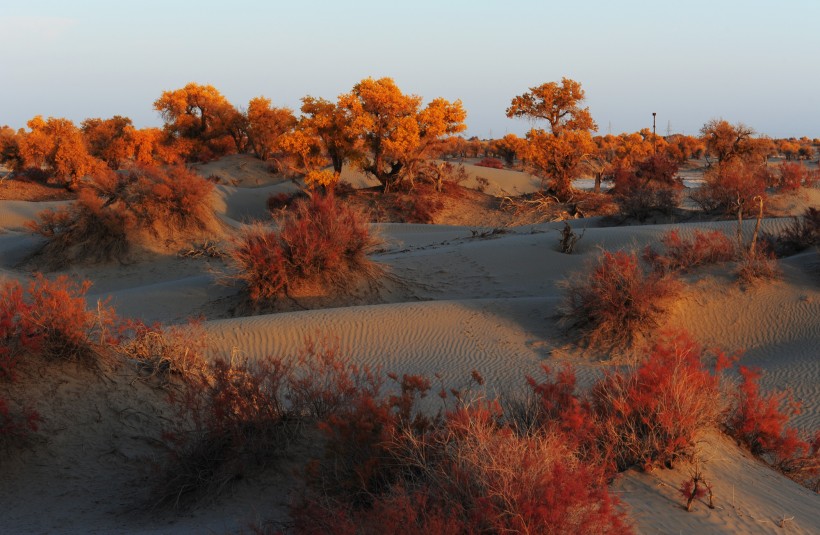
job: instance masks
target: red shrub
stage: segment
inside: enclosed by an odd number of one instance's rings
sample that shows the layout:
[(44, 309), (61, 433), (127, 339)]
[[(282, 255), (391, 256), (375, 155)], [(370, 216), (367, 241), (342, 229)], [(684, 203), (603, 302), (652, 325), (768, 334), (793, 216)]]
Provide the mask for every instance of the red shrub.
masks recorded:
[[(7, 281), (0, 286), (0, 379), (16, 380), (16, 368), (21, 358), (39, 356), (60, 359), (98, 358), (102, 346), (113, 342), (108, 331), (114, 326), (115, 318), (112, 310), (99, 303), (97, 314), (87, 310), (84, 295), (91, 283), (76, 284), (64, 275), (51, 282), (38, 273), (25, 289), (18, 281)], [(20, 402), (10, 403), (15, 400), (0, 396), (0, 444), (5, 439), (23, 437), (31, 431), (36, 431), (40, 416), (36, 411), (22, 406)]]
[(724, 233), (716, 230), (712, 231), (695, 230), (693, 239), (688, 240), (681, 238), (677, 230), (670, 230), (660, 239), (664, 246), (664, 253), (661, 254), (648, 247), (643, 256), (657, 271), (666, 272), (687, 271), (696, 267), (732, 260), (735, 256), (735, 245)]
[(644, 221), (654, 212), (659, 212), (668, 216), (679, 205), (681, 184), (677, 177), (679, 167), (677, 163), (667, 156), (657, 155), (637, 163), (634, 169), (620, 169), (615, 172), (614, 181), (614, 191), (622, 212), (626, 215)]
[(757, 206), (753, 198), (757, 196), (765, 197), (766, 188), (771, 179), (766, 168), (759, 164), (751, 163), (740, 160), (732, 160), (713, 167), (704, 174), (704, 184), (690, 196), (706, 211), (720, 211), (733, 214), (737, 212), (737, 203), (739, 198), (745, 214), (753, 214)]
[(176, 507), (204, 497), (214, 498), (235, 480), (241, 478), (248, 466), (255, 466), (275, 457), (283, 451), (295, 431), (285, 397), (287, 381), (292, 368), (281, 359), (269, 358), (251, 362), (234, 356), (229, 360), (219, 358), (210, 365), (184, 376), (178, 390), (171, 390), (169, 398), (178, 413), (175, 426), (164, 433), (171, 457), (161, 469), (159, 481), (154, 490), (155, 505)]
[(267, 199), (266, 204), (268, 211), (274, 213), (280, 210), (288, 208), (295, 200), (301, 196), (297, 194), (291, 194), (280, 192), (275, 194), (271, 194)]
[(498, 159), (489, 157), (485, 157), (475, 165), (479, 166), (497, 169), (503, 169), (504, 167), (503, 162)]
[(779, 189), (785, 191), (792, 191), (798, 189), (804, 185), (808, 185), (811, 181), (810, 176), (810, 172), (805, 166), (800, 163), (790, 162), (783, 162), (779, 167), (780, 174)]
[(529, 418), (537, 427), (562, 436), (564, 441), (578, 451), (586, 462), (612, 470), (624, 470), (636, 464), (645, 468), (661, 465), (669, 465), (678, 458), (690, 454), (698, 433), (716, 425), (722, 412), (719, 388), (719, 373), (731, 362), (721, 353), (714, 373), (704, 365), (702, 349), (684, 333), (665, 334), (639, 364), (624, 370), (610, 372), (592, 387), (587, 395), (575, 392), (575, 376), (571, 369), (565, 369), (554, 376), (545, 367), (546, 375), (542, 382), (527, 378), (536, 401), (529, 409)]
[(611, 459), (620, 470), (636, 464), (646, 467), (661, 465), (669, 466), (679, 457), (691, 454), (698, 433), (715, 426), (722, 412), (718, 372), (726, 364), (722, 358), (716, 372), (712, 373), (704, 366), (702, 350), (686, 333), (679, 333), (667, 336), (653, 347), (644, 361), (632, 370), (611, 372), (591, 390), (591, 405), (600, 425), (599, 438), (602, 449), (610, 452), (605, 457)]
[(41, 354), (47, 357), (67, 360), (95, 356), (101, 347), (113, 343), (117, 322), (114, 311), (100, 302), (96, 311), (87, 310), (84, 296), (92, 284), (88, 281), (77, 283), (63, 275), (51, 281), (38, 273), (25, 289), (17, 282), (6, 283), (0, 290), (0, 341), (4, 342), (0, 350), (0, 376), (13, 376), (14, 365), (22, 354)]
[[(800, 405), (784, 392), (774, 393), (767, 396), (761, 395), (758, 382), (761, 375), (761, 371), (741, 366), (739, 370), (742, 378), (736, 397), (734, 410), (726, 424), (733, 436), (745, 444), (756, 455), (771, 455), (776, 465), (780, 465), (789, 459), (801, 453), (807, 453), (809, 449), (808, 443), (800, 439), (795, 429), (788, 427), (789, 416), (799, 413)], [(785, 412), (781, 407), (786, 406)]]
[(290, 212), (286, 213), (280, 224), (280, 232), (268, 231), (261, 227), (254, 227), (239, 240), (230, 256), (237, 271), (235, 278), (245, 283), (253, 303), (269, 301), (302, 285), (319, 284), (325, 289), (343, 290), (358, 277), (372, 277), (376, 270), (365, 254), (376, 243), (363, 216), (352, 208), (336, 200), (334, 196), (314, 194), (307, 199), (298, 201)]
[(563, 303), (561, 323), (570, 328), (579, 330), (583, 339), (593, 346), (623, 349), (630, 345), (637, 336), (647, 334), (657, 326), (669, 303), (679, 292), (679, 283), (663, 274), (655, 272), (646, 273), (635, 253), (604, 251), (588, 275), (574, 277), (565, 283), (567, 294)]
[(22, 285), (16, 281), (7, 281), (0, 288), (0, 379), (4, 378), (15, 379), (14, 369), (22, 353), (27, 350), (31, 351), (39, 348), (41, 341), (36, 325), (32, 323), (29, 303), (24, 300), (24, 291)]
[(499, 422), (500, 410), (496, 403), (482, 403), (454, 410), (434, 425), (412, 431), (401, 425), (383, 441), (381, 462), (393, 466), (393, 482), (357, 501), (335, 487), (326, 485), (319, 496), (310, 496), (293, 510), (297, 533), (339, 532), (344, 533), (507, 533), (630, 533), (623, 514), (617, 508), (617, 500), (609, 495), (600, 469), (582, 463), (558, 436), (520, 436)]

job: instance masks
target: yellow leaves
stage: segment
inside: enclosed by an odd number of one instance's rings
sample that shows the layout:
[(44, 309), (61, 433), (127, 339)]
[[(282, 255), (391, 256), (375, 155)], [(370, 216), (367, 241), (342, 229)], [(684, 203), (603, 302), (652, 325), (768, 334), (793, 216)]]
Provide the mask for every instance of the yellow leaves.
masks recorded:
[(339, 175), (329, 170), (325, 169), (323, 170), (313, 170), (307, 173), (304, 179), (307, 187), (312, 190), (319, 186), (326, 188), (331, 188), (335, 186), (339, 179)]
[(280, 108), (271, 106), (271, 100), (262, 96), (250, 99), (246, 115), (247, 119), (247, 133), (251, 147), (258, 158), (266, 160), (277, 146), (282, 136), (289, 132), (296, 125), (297, 121), (292, 111), (284, 107)]
[(63, 179), (68, 185), (72, 185), (80, 178), (90, 173), (98, 167), (98, 161), (88, 154), (82, 134), (72, 121), (62, 118), (49, 117), (46, 121), (40, 115), (27, 122), (32, 131), (23, 136), (19, 144), (20, 154), (26, 166), (47, 166), (59, 178)]

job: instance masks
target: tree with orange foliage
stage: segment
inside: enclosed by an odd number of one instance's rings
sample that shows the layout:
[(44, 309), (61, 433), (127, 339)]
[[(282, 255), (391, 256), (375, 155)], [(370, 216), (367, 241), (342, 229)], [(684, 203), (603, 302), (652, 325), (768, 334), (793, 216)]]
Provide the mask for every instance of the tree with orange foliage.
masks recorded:
[(260, 96), (250, 100), (246, 114), (247, 120), (247, 133), (250, 147), (256, 157), (262, 160), (268, 160), (277, 147), (278, 140), (295, 126), (297, 121), (292, 111), (285, 107), (272, 107), (271, 99)]
[(135, 131), (130, 118), (117, 115), (109, 119), (90, 118), (83, 121), (81, 127), (91, 155), (107, 163), (110, 168), (115, 170), (120, 168), (125, 161), (133, 159), (135, 147)]
[(549, 188), (561, 199), (569, 198), (573, 192), (571, 183), (584, 159), (596, 150), (590, 132), (597, 130), (588, 108), (580, 108), (586, 96), (579, 82), (563, 77), (561, 84), (550, 82), (532, 88), (522, 95), (514, 97), (506, 113), (509, 118), (520, 117), (546, 121), (549, 125), (549, 130), (532, 128), (527, 135), (527, 143), (522, 154), (523, 159), (545, 180), (549, 182)]
[[(229, 147), (232, 142), (240, 151), (243, 143), (241, 129), (242, 121), (239, 113), (229, 101), (213, 86), (190, 83), (183, 88), (164, 92), (154, 103), (154, 107), (161, 115), (165, 123), (165, 130), (173, 137), (194, 140), (188, 157), (192, 157), (224, 154), (230, 151)], [(208, 150), (202, 152), (203, 148)]]
[(523, 140), (514, 134), (510, 133), (505, 135), (503, 138), (491, 141), (490, 146), (491, 150), (500, 156), (508, 166), (512, 166), (518, 153), (522, 147)]
[(301, 108), (303, 115), (299, 125), (299, 129), (312, 134), (319, 140), (325, 153), (330, 160), (335, 174), (340, 175), (344, 164), (352, 159), (356, 159), (360, 152), (360, 142), (354, 131), (347, 127), (348, 119), (345, 109), (339, 104), (335, 104), (324, 99), (307, 96), (302, 99), (303, 104)]
[(701, 129), (702, 138), (706, 146), (707, 162), (709, 154), (715, 156), (719, 164), (737, 158), (743, 158), (752, 153), (753, 147), (751, 140), (755, 132), (752, 128), (741, 123), (734, 125), (723, 119), (711, 119)]
[(391, 78), (368, 78), (356, 84), (351, 92), (339, 97), (339, 105), (347, 114), (349, 132), (361, 141), (364, 149), (359, 161), (362, 170), (378, 179), (385, 190), (407, 178), (411, 179), (418, 163), (434, 154), (446, 138), (464, 130), (466, 114), (459, 99), (452, 103), (442, 98), (437, 98), (421, 109), (421, 96), (403, 94)]
[(24, 133), (15, 131), (12, 127), (5, 125), (0, 128), (0, 163), (9, 167), (13, 170), (21, 169), (24, 163), (21, 157), (19, 143)]
[(89, 154), (81, 131), (69, 119), (49, 117), (46, 121), (39, 115), (27, 122), (30, 131), (22, 136), (19, 142), (19, 156), (25, 167), (45, 168), (64, 184), (67, 189), (76, 189), (79, 180), (99, 168), (100, 162)]
[(187, 152), (188, 148), (179, 146), (185, 144), (183, 140), (179, 140), (172, 137), (164, 130), (157, 128), (143, 128), (133, 132), (134, 142), (134, 160), (138, 165), (147, 166), (152, 166), (158, 164), (178, 164), (182, 162), (183, 158), (182, 153)]

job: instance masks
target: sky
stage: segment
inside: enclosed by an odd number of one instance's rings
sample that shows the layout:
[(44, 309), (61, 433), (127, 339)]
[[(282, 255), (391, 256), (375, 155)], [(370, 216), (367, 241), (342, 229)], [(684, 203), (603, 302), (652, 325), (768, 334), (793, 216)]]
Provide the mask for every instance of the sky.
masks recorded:
[(272, 99), (274, 105), (298, 109), (303, 95), (333, 99), (366, 77), (392, 77), (403, 92), (432, 98), (461, 99), (467, 112), (467, 135), (486, 138), (525, 133), (533, 124), (504, 116), (511, 99), (536, 85), (569, 77), (581, 83), (600, 134), (630, 132), (652, 126), (652, 111), (657, 113), (657, 132), (695, 134), (712, 117), (741, 122), (770, 137), (820, 137), (820, 0), (587, 0), (583, 1), (521, 0), (365, 0), (136, 0), (0, 0), (0, 123), (19, 128), (35, 115), (65, 117), (78, 123), (88, 117), (128, 116), (137, 127), (162, 125), (152, 104), (165, 91), (179, 88), (190, 82), (213, 85), (239, 108), (260, 94)]

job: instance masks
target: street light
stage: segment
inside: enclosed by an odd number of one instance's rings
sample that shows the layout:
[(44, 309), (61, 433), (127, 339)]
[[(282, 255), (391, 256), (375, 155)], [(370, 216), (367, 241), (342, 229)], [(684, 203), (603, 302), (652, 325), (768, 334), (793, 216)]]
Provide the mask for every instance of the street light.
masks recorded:
[(652, 112), (653, 120), (653, 155), (656, 155), (656, 112)]

